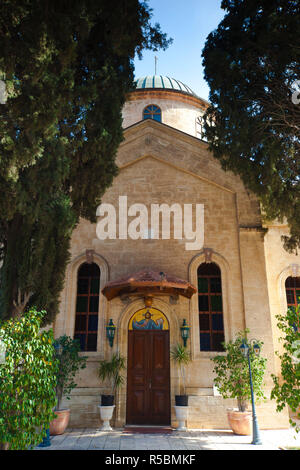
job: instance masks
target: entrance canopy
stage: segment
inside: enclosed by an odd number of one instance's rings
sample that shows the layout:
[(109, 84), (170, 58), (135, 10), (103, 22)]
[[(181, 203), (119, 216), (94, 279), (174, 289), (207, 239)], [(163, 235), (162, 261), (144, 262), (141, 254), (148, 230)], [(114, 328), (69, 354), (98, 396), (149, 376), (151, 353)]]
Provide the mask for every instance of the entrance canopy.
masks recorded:
[(174, 277), (162, 272), (157, 272), (148, 270), (130, 274), (123, 278), (107, 283), (102, 292), (108, 300), (112, 300), (113, 298), (127, 294), (128, 295), (140, 294), (141, 295), (181, 295), (187, 298), (191, 298), (193, 294), (197, 291), (195, 287), (187, 281)]

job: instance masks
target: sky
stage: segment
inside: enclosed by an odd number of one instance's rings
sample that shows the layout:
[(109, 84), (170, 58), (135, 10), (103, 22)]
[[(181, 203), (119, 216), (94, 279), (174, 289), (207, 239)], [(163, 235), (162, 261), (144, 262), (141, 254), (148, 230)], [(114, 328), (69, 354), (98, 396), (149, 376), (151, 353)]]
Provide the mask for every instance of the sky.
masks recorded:
[(148, 51), (144, 52), (142, 61), (136, 58), (134, 62), (135, 66), (135, 79), (147, 75), (153, 75), (155, 72), (155, 55), (158, 59), (157, 68), (157, 74), (161, 75), (165, 75), (178, 80), (189, 86), (197, 95), (207, 100), (209, 99), (209, 88), (204, 78), (201, 54), (207, 38), (208, 34), (215, 29), (223, 18), (225, 13), (220, 7), (222, 0), (148, 0), (149, 7), (153, 9), (152, 23), (159, 22), (163, 32), (167, 33), (168, 37), (173, 38), (173, 44), (165, 51), (157, 51), (159, 52)]

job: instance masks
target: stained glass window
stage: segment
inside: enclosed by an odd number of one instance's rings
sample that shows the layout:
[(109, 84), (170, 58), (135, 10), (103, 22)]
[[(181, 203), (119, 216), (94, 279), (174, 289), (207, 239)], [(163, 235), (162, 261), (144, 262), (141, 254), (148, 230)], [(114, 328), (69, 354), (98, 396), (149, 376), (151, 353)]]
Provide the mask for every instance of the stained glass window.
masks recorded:
[(143, 115), (143, 119), (153, 119), (159, 122), (161, 122), (161, 110), (158, 106), (154, 105), (148, 105), (144, 110)]
[(222, 291), (221, 278), (221, 272), (218, 266), (214, 263), (202, 263), (198, 269), (198, 300), (199, 314), (200, 336), (200, 351), (223, 351), (224, 334), (223, 313)]
[(76, 307), (75, 328), (74, 338), (79, 339), (81, 350), (84, 351), (97, 351), (97, 345), (98, 319), (99, 299), (100, 277), (100, 268), (94, 263), (85, 263), (80, 266), (78, 273)]

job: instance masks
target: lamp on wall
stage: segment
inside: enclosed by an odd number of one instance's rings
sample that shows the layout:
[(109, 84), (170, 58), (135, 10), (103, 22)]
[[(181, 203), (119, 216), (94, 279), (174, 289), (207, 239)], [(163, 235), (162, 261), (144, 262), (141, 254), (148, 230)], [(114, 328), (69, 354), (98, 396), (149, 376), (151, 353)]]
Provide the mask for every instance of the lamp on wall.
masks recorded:
[(189, 337), (190, 328), (187, 324), (185, 319), (184, 318), (182, 326), (180, 327), (181, 335), (182, 338), (184, 343), (184, 347), (186, 347), (186, 344)]
[(106, 335), (108, 340), (111, 347), (113, 347), (113, 344), (115, 335), (116, 327), (114, 324), (112, 319), (110, 319), (109, 323), (106, 327)]
[(244, 357), (248, 359), (249, 375), (250, 387), (251, 393), (252, 409), (253, 431), (253, 436), (252, 445), (261, 445), (262, 443), (259, 430), (256, 413), (253, 386), (252, 375), (250, 355), (252, 351), (257, 357), (260, 355), (260, 346), (257, 341), (253, 339), (248, 342), (247, 339), (244, 339), (240, 347), (240, 350)]

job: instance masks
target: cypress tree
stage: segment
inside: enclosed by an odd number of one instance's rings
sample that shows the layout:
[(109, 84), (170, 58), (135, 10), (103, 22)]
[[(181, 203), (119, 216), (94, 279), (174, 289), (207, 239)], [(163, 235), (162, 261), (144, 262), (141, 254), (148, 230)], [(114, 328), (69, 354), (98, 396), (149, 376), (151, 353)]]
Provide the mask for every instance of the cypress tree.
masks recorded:
[(154, 49), (167, 47), (170, 41), (160, 30), (160, 26), (151, 24), (151, 11), (146, 2), (134, 0), (6, 0), (0, 3), (0, 83), (5, 84), (6, 99), (1, 101), (0, 111), (0, 315), (4, 318), (20, 315), (27, 306), (34, 305), (49, 312), (45, 323), (53, 321), (58, 309), (59, 295), (63, 287), (65, 270), (69, 259), (70, 237), (81, 217), (94, 222), (101, 197), (117, 173), (115, 155), (122, 138), (122, 121), (121, 112), (127, 93), (133, 86), (133, 60), (136, 53), (140, 55), (145, 48)]
[(300, 50), (299, 46), (300, 26), (300, 0), (222, 0), (222, 7), (227, 13), (216, 30), (208, 36), (202, 56), (206, 79), (210, 87), (210, 99), (211, 105), (206, 115), (206, 134), (214, 155), (221, 163), (225, 170), (230, 170), (241, 176), (245, 185), (255, 193), (262, 204), (265, 220), (287, 220), (290, 230), (290, 235), (282, 238), (286, 251), (296, 253), (300, 246), (300, 103), (297, 87), (300, 83)]

